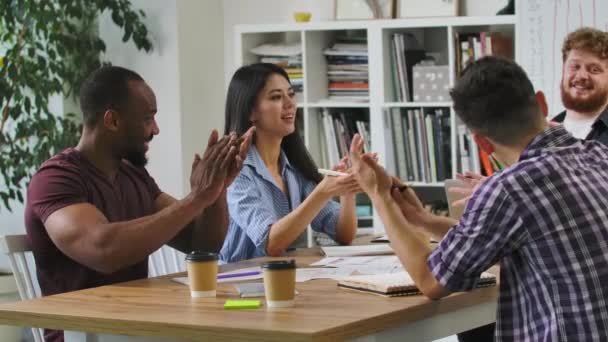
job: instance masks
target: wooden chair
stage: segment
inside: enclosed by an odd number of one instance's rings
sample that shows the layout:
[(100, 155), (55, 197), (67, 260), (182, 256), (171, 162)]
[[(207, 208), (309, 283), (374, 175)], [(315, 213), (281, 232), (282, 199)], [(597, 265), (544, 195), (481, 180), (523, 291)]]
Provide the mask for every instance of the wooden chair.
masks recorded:
[[(27, 235), (12, 235), (0, 236), (0, 252), (7, 255), (9, 260), (10, 266), (14, 276), (20, 297), (23, 300), (32, 299), (40, 296), (40, 291), (37, 283), (35, 273), (35, 267), (33, 264), (31, 270), (26, 257), (26, 253), (31, 253), (31, 247)], [(35, 342), (44, 342), (43, 333), (43, 329), (31, 327)]]

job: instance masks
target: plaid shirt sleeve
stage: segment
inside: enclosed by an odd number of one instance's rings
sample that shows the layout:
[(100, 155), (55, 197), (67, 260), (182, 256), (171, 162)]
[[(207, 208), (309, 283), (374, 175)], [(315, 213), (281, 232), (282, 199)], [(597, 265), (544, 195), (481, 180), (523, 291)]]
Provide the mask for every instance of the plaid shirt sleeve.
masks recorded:
[[(336, 239), (337, 224), (340, 212), (340, 204), (333, 200), (329, 200), (316, 216), (311, 223), (311, 227), (316, 231), (325, 233), (333, 239)], [(309, 180), (305, 180), (303, 188), (303, 194), (304, 198), (308, 197), (313, 191), (317, 184)]]
[(245, 172), (241, 172), (237, 177), (232, 185), (228, 188), (227, 199), (230, 217), (238, 226), (242, 227), (249, 238), (257, 248), (266, 248), (270, 227), (273, 224), (279, 219), (272, 210), (269, 210), (265, 205), (261, 205), (264, 201), (259, 189), (254, 182)]
[(504, 189), (496, 179), (490, 179), (479, 188), (469, 202), (465, 213), (457, 225), (451, 228), (439, 245), (431, 254), (427, 260), (427, 265), (438, 281), (445, 287), (454, 292), (474, 289), (481, 273), (496, 263), (501, 257), (510, 253), (518, 247), (528, 234), (522, 226), (522, 220), (517, 214), (517, 204), (509, 197)]

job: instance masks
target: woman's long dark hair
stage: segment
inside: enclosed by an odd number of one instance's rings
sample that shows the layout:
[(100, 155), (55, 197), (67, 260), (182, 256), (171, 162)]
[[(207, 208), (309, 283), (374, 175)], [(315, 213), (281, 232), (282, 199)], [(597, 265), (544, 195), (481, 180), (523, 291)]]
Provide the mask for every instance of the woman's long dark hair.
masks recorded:
[[(278, 74), (290, 82), (287, 73), (281, 68), (273, 64), (267, 63), (256, 63), (250, 65), (244, 66), (238, 69), (233, 76), (228, 88), (225, 111), (225, 135), (233, 131), (240, 135), (247, 131), (252, 125), (250, 118), (256, 104), (258, 95), (265, 85), (269, 77), (274, 74)], [(305, 146), (303, 140), (298, 133), (298, 120), (296, 120), (294, 132), (283, 138), (281, 146), (291, 164), (305, 177), (318, 183), (323, 177), (318, 173), (316, 165)]]

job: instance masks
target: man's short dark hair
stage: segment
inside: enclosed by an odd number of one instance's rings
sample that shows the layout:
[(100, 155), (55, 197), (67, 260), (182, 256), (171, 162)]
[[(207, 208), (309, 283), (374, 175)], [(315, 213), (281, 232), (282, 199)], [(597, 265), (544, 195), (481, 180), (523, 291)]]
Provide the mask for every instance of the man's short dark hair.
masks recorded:
[(104, 112), (109, 109), (119, 110), (126, 105), (129, 97), (129, 81), (143, 81), (143, 78), (135, 72), (118, 66), (103, 66), (92, 73), (84, 82), (80, 91), (80, 105), (83, 116), (84, 124), (90, 127), (96, 125), (103, 116)]
[(541, 126), (544, 119), (536, 99), (533, 86), (523, 69), (514, 62), (503, 58), (493, 57), (484, 57), (469, 65), (450, 93), (453, 101), (454, 110), (471, 131), (491, 139), (498, 143), (509, 145), (517, 144), (523, 138), (535, 133)]

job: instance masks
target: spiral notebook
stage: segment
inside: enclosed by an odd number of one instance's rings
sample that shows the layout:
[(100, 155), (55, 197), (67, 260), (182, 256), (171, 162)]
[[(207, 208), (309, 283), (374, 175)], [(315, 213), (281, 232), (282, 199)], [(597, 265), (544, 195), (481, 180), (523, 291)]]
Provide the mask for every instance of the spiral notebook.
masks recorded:
[[(398, 273), (371, 275), (358, 275), (346, 277), (338, 282), (339, 287), (382, 295), (390, 297), (416, 295), (421, 293), (410, 276), (407, 272), (396, 272)], [(487, 287), (496, 285), (496, 276), (485, 271), (481, 276), (479, 281), (476, 287)]]

